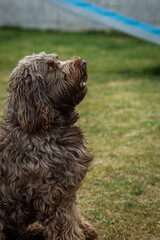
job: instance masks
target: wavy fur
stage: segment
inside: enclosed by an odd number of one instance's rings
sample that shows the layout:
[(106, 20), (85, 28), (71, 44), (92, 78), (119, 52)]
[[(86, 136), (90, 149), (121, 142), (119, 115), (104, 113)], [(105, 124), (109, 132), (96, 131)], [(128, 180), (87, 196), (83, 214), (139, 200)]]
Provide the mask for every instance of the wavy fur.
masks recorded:
[[(28, 56), (21, 60), (18, 65), (11, 74), (9, 85), (9, 93), (5, 104), (3, 120), (0, 127), (0, 240), (15, 239), (34, 239), (57, 240), (89, 240), (96, 239), (96, 234), (94, 228), (88, 223), (83, 221), (78, 208), (76, 200), (76, 193), (88, 170), (89, 165), (92, 159), (83, 131), (78, 127), (74, 125), (79, 116), (74, 107), (84, 98), (87, 91), (87, 87), (81, 88), (81, 82), (86, 76), (86, 69), (81, 66), (84, 61), (80, 58), (76, 58), (63, 62), (59, 60), (57, 55), (41, 53), (37, 55)], [(39, 229), (30, 229), (26, 230), (29, 225), (36, 221), (38, 221), (43, 226)]]

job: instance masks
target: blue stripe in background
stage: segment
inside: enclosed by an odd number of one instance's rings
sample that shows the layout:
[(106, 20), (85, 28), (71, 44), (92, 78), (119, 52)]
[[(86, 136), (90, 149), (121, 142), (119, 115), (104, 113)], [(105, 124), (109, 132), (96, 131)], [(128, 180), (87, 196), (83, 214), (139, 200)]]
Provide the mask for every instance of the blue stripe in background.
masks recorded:
[(67, 3), (82, 8), (90, 12), (95, 13), (102, 16), (107, 17), (119, 22), (129, 25), (133, 27), (141, 30), (146, 31), (155, 35), (156, 35), (160, 36), (160, 28), (154, 26), (150, 24), (145, 23), (131, 18), (125, 16), (109, 10), (102, 7), (100, 7), (94, 4), (89, 3), (84, 1), (74, 0), (61, 0), (59, 1)]

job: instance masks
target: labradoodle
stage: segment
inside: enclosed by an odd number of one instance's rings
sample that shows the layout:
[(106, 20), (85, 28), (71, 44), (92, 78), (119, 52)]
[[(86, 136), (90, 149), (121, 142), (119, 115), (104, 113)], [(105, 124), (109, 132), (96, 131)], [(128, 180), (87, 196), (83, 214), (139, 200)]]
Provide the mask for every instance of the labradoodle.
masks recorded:
[[(29, 239), (62, 240), (92, 240), (97, 238), (94, 228), (88, 223), (82, 219), (77, 205), (76, 194), (87, 172), (92, 159), (83, 131), (75, 125), (80, 116), (75, 109), (76, 105), (80, 103), (85, 96), (87, 91), (86, 82), (87, 78), (86, 67), (86, 62), (80, 58), (74, 58), (73, 60), (59, 61), (57, 54), (46, 54), (43, 52), (39, 54), (25, 57), (12, 72), (9, 83), (8, 94), (4, 109), (3, 120), (0, 126), (0, 240), (17, 239)], [(28, 226), (35, 222), (40, 222), (40, 230), (38, 227), (28, 228)]]

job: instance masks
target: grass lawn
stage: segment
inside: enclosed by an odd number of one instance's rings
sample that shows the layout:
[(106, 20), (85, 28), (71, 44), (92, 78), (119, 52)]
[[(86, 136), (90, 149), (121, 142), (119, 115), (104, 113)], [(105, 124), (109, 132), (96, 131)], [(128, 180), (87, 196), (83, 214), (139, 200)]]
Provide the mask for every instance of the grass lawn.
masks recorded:
[(6, 94), (7, 83), (10, 73), (17, 63), (19, 59), (26, 55), (43, 51), (48, 53), (53, 52), (57, 52), (62, 60), (70, 58), (73, 56), (82, 56), (87, 60), (88, 66), (88, 93), (85, 99), (78, 107), (81, 117), (78, 123), (86, 132), (93, 153), (95, 158), (85, 179), (79, 192), (79, 201), (82, 209), (82, 213), (85, 218), (92, 222), (98, 232), (100, 240), (160, 240), (160, 47), (117, 33), (105, 33), (101, 32), (77, 33), (45, 32), (41, 31), (3, 28), (0, 31), (0, 112), (2, 113), (3, 105)]

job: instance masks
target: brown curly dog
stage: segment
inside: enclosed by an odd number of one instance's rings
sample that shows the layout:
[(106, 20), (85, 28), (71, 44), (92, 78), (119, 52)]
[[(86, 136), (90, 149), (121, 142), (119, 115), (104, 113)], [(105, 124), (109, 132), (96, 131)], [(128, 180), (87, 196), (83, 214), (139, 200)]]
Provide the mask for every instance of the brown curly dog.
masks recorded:
[[(21, 60), (18, 65), (11, 74), (8, 91), (9, 93), (5, 104), (4, 111), (3, 120), (0, 126), (0, 240), (13, 239), (29, 239), (62, 240), (91, 240), (96, 239), (96, 233), (93, 227), (82, 219), (76, 201), (76, 193), (87, 172), (92, 159), (83, 131), (78, 127), (74, 125), (80, 117), (74, 107), (80, 103), (85, 96), (87, 91), (86, 82), (87, 78), (86, 67), (86, 62), (80, 58), (74, 58), (73, 60), (59, 61), (57, 54), (46, 54), (43, 52), (36, 55), (28, 56)], [(41, 224), (41, 230), (35, 227), (27, 229), (28, 226), (37, 221)]]

